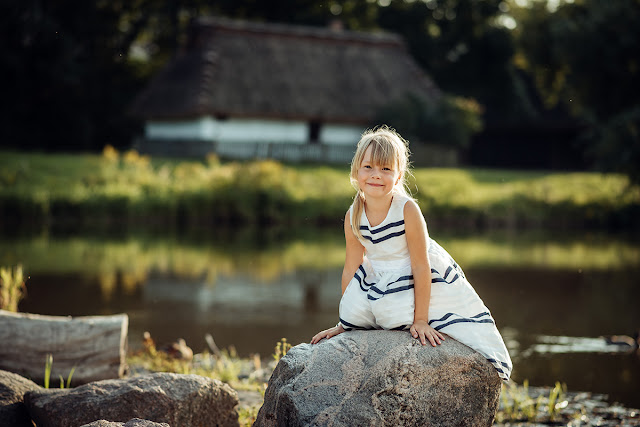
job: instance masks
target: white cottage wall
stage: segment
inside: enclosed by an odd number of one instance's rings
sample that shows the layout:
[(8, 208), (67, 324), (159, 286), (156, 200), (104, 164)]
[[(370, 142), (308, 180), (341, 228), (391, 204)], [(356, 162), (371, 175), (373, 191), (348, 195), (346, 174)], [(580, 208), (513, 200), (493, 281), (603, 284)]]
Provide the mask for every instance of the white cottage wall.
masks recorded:
[(145, 129), (145, 135), (147, 139), (196, 140), (202, 140), (215, 141), (222, 144), (231, 143), (285, 143), (306, 144), (308, 140), (308, 126), (306, 122), (248, 119), (236, 119), (220, 120), (209, 117), (202, 117), (193, 120), (157, 122), (153, 121), (147, 122)]
[(347, 162), (351, 157), (363, 130), (362, 126), (330, 124), (322, 124), (318, 137), (320, 144), (310, 143), (310, 124), (305, 121), (268, 120), (256, 119), (229, 119), (221, 120), (210, 117), (202, 117), (191, 120), (171, 121), (150, 121), (146, 123), (145, 132), (146, 141), (139, 148), (145, 152), (192, 156), (203, 155), (210, 152), (214, 152), (223, 157), (240, 159), (263, 158), (271, 158), (290, 161), (314, 161)]
[(285, 143), (306, 144), (308, 139), (308, 132), (307, 123), (302, 121), (285, 121), (271, 120), (249, 119), (230, 119), (222, 121), (216, 121), (216, 127), (217, 133), (214, 139), (220, 143), (241, 143), (245, 142), (256, 143)]
[(355, 147), (365, 129), (361, 126), (353, 125), (339, 125), (325, 124), (321, 129), (319, 138), (322, 143), (340, 145), (350, 145)]
[(187, 120), (165, 121), (148, 121), (145, 125), (145, 137), (150, 140), (212, 140), (214, 135), (215, 124), (211, 118), (207, 117), (196, 118), (198, 119)]
[[(308, 143), (309, 132), (308, 123), (304, 121), (290, 121), (247, 119), (236, 119), (220, 120), (209, 117), (203, 117), (192, 120), (164, 121), (151, 121), (146, 123), (145, 132), (146, 139), (197, 140), (206, 140), (221, 143), (287, 143), (304, 144)], [(322, 144), (344, 144), (355, 145), (364, 130), (363, 126), (346, 125), (324, 124), (320, 131), (319, 139)]]

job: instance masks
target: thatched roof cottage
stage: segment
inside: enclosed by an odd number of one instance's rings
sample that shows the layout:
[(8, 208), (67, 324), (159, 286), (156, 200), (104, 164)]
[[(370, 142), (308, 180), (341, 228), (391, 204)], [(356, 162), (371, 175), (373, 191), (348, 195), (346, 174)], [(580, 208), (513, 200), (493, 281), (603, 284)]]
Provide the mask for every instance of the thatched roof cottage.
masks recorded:
[(180, 155), (199, 155), (210, 152), (232, 157), (272, 157), (289, 160), (311, 159), (344, 161), (349, 159), (362, 131), (371, 124), (379, 108), (395, 98), (411, 93), (430, 98), (439, 96), (439, 90), (409, 54), (402, 39), (396, 35), (382, 32), (366, 33), (336, 29), (247, 22), (218, 18), (198, 19), (192, 27), (186, 45), (137, 98), (132, 107), (132, 114), (145, 120), (145, 138), (138, 144), (141, 151)]

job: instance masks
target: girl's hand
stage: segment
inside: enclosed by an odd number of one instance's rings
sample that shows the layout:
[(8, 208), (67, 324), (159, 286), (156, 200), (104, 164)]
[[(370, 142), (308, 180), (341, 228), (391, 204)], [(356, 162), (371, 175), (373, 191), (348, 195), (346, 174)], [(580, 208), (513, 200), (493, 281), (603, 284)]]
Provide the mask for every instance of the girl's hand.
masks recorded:
[(318, 333), (312, 338), (311, 343), (311, 344), (315, 344), (321, 341), (322, 339), (327, 338), (327, 339), (339, 334), (345, 332), (345, 331), (341, 324), (339, 324), (334, 327), (324, 330)]
[(419, 320), (414, 322), (410, 329), (410, 332), (412, 336), (420, 341), (422, 345), (426, 345), (427, 339), (433, 347), (440, 344), (445, 340), (444, 336), (439, 332), (434, 329), (429, 325), (427, 321)]

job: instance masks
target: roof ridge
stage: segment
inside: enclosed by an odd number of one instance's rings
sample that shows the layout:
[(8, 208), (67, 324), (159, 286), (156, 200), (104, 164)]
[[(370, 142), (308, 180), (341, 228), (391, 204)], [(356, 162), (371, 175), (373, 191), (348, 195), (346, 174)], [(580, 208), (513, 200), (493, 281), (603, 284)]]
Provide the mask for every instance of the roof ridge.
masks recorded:
[(202, 67), (200, 74), (200, 79), (198, 83), (201, 89), (196, 96), (197, 109), (206, 109), (207, 103), (207, 98), (206, 94), (211, 90), (214, 80), (214, 75), (219, 57), (218, 51), (217, 53), (215, 49), (212, 48), (208, 49), (204, 49), (199, 53), (201, 56), (201, 61), (206, 65)]
[(403, 45), (404, 41), (402, 37), (396, 34), (380, 30), (381, 31), (368, 32), (348, 30), (337, 30), (327, 27), (304, 25), (240, 20), (214, 16), (208, 16), (206, 17), (200, 17), (195, 20), (195, 26), (210, 27), (218, 30), (290, 37), (309, 38), (321, 39), (333, 41), (381, 44), (396, 44)]

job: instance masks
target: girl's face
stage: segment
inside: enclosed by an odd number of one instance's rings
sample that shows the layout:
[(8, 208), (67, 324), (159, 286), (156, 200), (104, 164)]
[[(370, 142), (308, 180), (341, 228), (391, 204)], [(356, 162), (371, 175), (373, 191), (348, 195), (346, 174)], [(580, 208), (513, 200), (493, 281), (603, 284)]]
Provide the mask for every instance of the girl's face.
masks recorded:
[(374, 164), (372, 160), (372, 146), (369, 146), (366, 150), (362, 161), (358, 170), (358, 183), (359, 187), (364, 193), (366, 198), (382, 198), (390, 196), (395, 186), (399, 182), (401, 175), (396, 166), (388, 164), (384, 165)]

